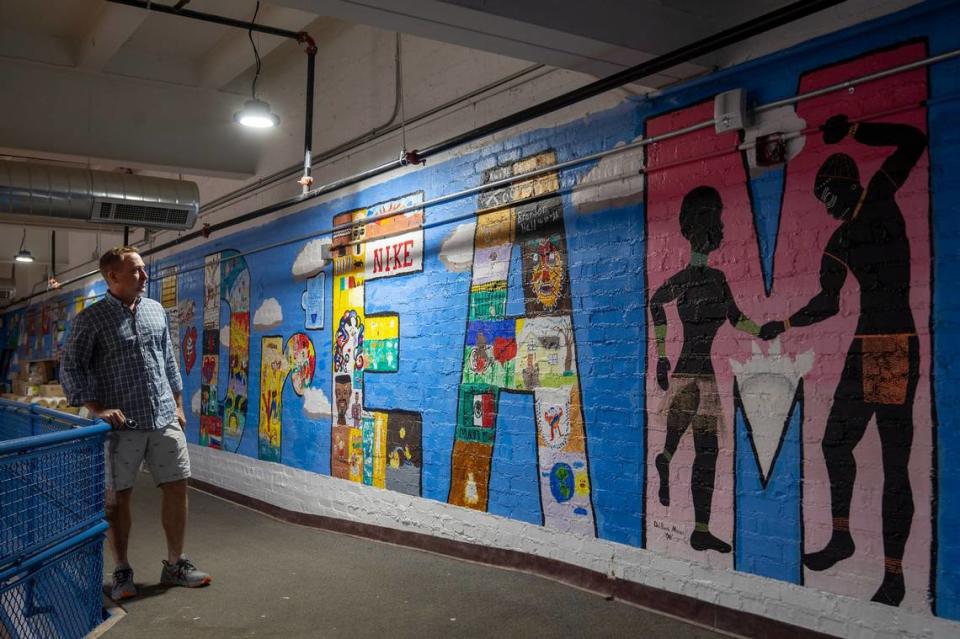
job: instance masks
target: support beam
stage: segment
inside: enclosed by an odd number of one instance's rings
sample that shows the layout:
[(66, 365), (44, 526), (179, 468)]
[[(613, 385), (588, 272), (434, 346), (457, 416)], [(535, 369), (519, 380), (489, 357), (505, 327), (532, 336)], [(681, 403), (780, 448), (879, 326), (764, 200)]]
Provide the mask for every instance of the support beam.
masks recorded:
[[(661, 37), (664, 47), (628, 46), (605, 39), (573, 32), (566, 32), (548, 25), (548, 21), (536, 18), (545, 12), (542, 8), (528, 11), (529, 15), (496, 15), (483, 9), (484, 2), (473, 2), (476, 8), (435, 0), (410, 0), (401, 4), (387, 0), (367, 0), (361, 3), (348, 0), (274, 0), (274, 4), (300, 9), (386, 30), (400, 32), (593, 75), (598, 77), (607, 76), (648, 60), (684, 42), (698, 39), (688, 35), (671, 40)], [(661, 17), (664, 11), (655, 0), (636, 0), (640, 7), (631, 9), (632, 22), (653, 32), (666, 29), (682, 33), (689, 28), (681, 24), (667, 25)], [(659, 74), (646, 79), (643, 87), (653, 88), (703, 72), (706, 67), (687, 63), (668, 73)], [(589, 5), (579, 2), (580, 10), (596, 13)], [(643, 15), (649, 6), (650, 10), (660, 12), (648, 19)], [(549, 11), (556, 11), (554, 4), (550, 3)]]
[[(387, 0), (272, 0), (272, 4), (298, 9), (387, 30), (404, 33), (602, 77), (607, 76), (787, 4), (793, 0), (755, 0), (737, 3), (702, 0), (612, 0), (603, 3), (603, 10), (583, 0), (552, 0), (548, 2), (518, 2), (511, 0)], [(654, 88), (716, 68), (752, 59), (803, 41), (914, 4), (920, 0), (850, 0), (823, 13), (780, 28), (757, 39), (736, 44), (645, 79), (644, 86)]]
[(148, 16), (148, 12), (142, 11), (135, 8), (109, 3), (105, 3), (100, 11), (93, 19), (80, 40), (76, 55), (76, 66), (81, 69), (91, 71), (101, 71), (119, 49), (134, 33)]
[(242, 103), (242, 97), (219, 92), (45, 65), (0, 59), (0, 72), (5, 92), (18, 98), (0, 101), (0, 139), (7, 148), (99, 158), (127, 166), (220, 177), (247, 178), (255, 173), (263, 137), (234, 125), (232, 115)]

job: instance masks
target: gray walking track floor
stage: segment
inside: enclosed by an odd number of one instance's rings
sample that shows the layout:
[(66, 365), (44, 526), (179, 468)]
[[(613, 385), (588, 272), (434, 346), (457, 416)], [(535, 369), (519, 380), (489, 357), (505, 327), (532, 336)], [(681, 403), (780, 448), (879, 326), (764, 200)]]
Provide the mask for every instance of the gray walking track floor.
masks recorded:
[[(141, 475), (134, 491), (130, 558), (141, 595), (122, 604), (126, 615), (116, 615), (114, 624), (101, 634), (105, 639), (262, 638), (352, 638), (426, 639), (435, 637), (478, 638), (612, 637), (705, 639), (725, 636), (703, 628), (531, 574), (476, 564), (422, 551), (283, 522), (197, 490), (190, 490), (190, 519), (187, 536), (187, 553), (197, 565), (214, 576), (213, 585), (202, 589), (164, 588), (159, 585), (161, 561), (165, 556), (164, 538), (159, 518), (160, 494), (147, 475)], [(105, 584), (113, 567), (112, 555), (105, 549)]]

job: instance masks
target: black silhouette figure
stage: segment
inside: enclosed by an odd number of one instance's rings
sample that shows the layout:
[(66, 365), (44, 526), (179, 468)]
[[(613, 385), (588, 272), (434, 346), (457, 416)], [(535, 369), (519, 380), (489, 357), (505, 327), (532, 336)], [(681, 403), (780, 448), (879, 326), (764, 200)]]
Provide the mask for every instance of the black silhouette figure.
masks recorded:
[(895, 192), (904, 184), (926, 147), (926, 136), (911, 125), (880, 123), (850, 124), (846, 115), (831, 116), (822, 129), (825, 143), (837, 143), (848, 134), (864, 145), (897, 147), (863, 189), (855, 160), (841, 152), (830, 156), (819, 169), (814, 188), (816, 197), (825, 204), (828, 213), (841, 221), (824, 250), (820, 271), (821, 291), (786, 321), (764, 324), (760, 336), (769, 340), (792, 326), (807, 326), (828, 318), (839, 312), (840, 293), (849, 272), (853, 274), (860, 288), (860, 317), (829, 415), (822, 446), (831, 485), (833, 529), (830, 541), (822, 550), (804, 555), (803, 562), (809, 570), (822, 571), (855, 554), (855, 544), (849, 529), (849, 516), (857, 466), (852, 452), (861, 440), (871, 417), (875, 417), (881, 441), (884, 476), (882, 507), (885, 578), (872, 600), (898, 606), (905, 595), (901, 563), (915, 510), (908, 471), (913, 435), (913, 403), (919, 375), (919, 343), (910, 306), (910, 250), (904, 218), (895, 200)]
[[(742, 331), (758, 337), (759, 327), (740, 312), (732, 295), (723, 272), (707, 265), (707, 255), (718, 247), (723, 239), (722, 202), (718, 192), (711, 187), (701, 186), (688, 192), (681, 203), (680, 220), (681, 232), (691, 245), (691, 263), (667, 280), (653, 295), (650, 305), (658, 351), (657, 382), (663, 390), (670, 388), (667, 400), (667, 433), (664, 450), (656, 457), (655, 463), (660, 479), (659, 499), (664, 506), (670, 505), (669, 465), (683, 435), (692, 426), (695, 451), (691, 485), (695, 516), (695, 527), (689, 541), (695, 550), (714, 550), (724, 553), (730, 552), (732, 546), (713, 535), (709, 529), (718, 447), (717, 433), (722, 413), (711, 356), (713, 341), (720, 327), (727, 321)], [(683, 329), (683, 344), (670, 385), (670, 363), (665, 350), (667, 324), (663, 306), (676, 300)]]

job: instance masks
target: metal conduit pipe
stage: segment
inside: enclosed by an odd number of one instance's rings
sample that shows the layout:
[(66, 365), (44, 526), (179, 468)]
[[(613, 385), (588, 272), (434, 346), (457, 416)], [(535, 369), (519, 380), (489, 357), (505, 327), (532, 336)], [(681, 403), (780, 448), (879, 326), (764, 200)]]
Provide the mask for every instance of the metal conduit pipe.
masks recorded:
[[(394, 105), (390, 115), (383, 124), (374, 127), (367, 132), (324, 151), (317, 155), (312, 157), (310, 165), (311, 169), (325, 161), (345, 152), (353, 149), (379, 136), (396, 130), (399, 126), (393, 126), (400, 110), (400, 84), (399, 77), (400, 71), (399, 62), (396, 58), (399, 54), (399, 42), (400, 34), (396, 33), (397, 42), (396, 49), (394, 78), (395, 82)], [(200, 212), (201, 216), (228, 205), (237, 199), (258, 191), (297, 174), (301, 168), (301, 164), (293, 164), (245, 186), (230, 192), (211, 201), (201, 207)], [(467, 98), (458, 98), (458, 102)], [(534, 65), (538, 67), (543, 65)]]
[(306, 87), (306, 98), (303, 171), (300, 181), (305, 194), (311, 184), (313, 113), (315, 57), (317, 52), (317, 47), (313, 38), (305, 31), (297, 32), (270, 26), (182, 8), (185, 3), (179, 1), (174, 7), (142, 0), (107, 0), (110, 2), (156, 12), (218, 24), (295, 40), (299, 44), (304, 45), (308, 57)]
[[(393, 112), (385, 124), (378, 126), (365, 133), (314, 156), (313, 163), (314, 167), (373, 140), (400, 130), (400, 123), (394, 124), (400, 109), (398, 81)], [(407, 126), (423, 120), (523, 77), (544, 68), (544, 64), (535, 64), (508, 75), (491, 83), (429, 109), (406, 120)], [(236, 200), (297, 174), (300, 165), (292, 165), (202, 205), (200, 212), (201, 216), (227, 206)], [(550, 68), (547, 73), (552, 72)]]
[[(418, 152), (414, 151), (401, 158), (321, 186), (304, 194), (278, 202), (226, 221), (190, 233), (142, 252), (143, 256), (153, 255), (191, 240), (208, 236), (212, 233), (301, 203), (418, 161), (558, 110), (704, 55), (839, 4), (846, 0), (800, 0), (782, 8), (690, 44), (509, 116), (448, 139)], [(243, 28), (252, 28), (249, 23), (187, 10), (173, 11), (171, 7), (164, 7), (166, 12)], [(147, 3), (136, 0), (108, 0), (117, 3), (147, 8)], [(72, 283), (93, 275), (98, 271), (92, 271), (63, 283)], [(621, 152), (635, 147), (630, 145), (615, 150)], [(154, 11), (164, 5), (150, 5)], [(31, 295), (14, 303), (19, 303), (35, 296)], [(274, 34), (288, 37), (290, 32)], [(589, 161), (581, 158), (577, 163)]]
[(142, 9), (154, 12), (189, 18), (247, 30), (250, 29), (262, 33), (297, 40), (300, 33), (267, 25), (255, 24), (245, 21), (183, 8), (182, 5), (172, 6), (141, 0), (106, 0), (109, 2)]
[[(596, 160), (597, 159), (696, 131), (714, 125), (712, 120), (667, 133), (638, 141), (627, 147), (620, 147), (498, 180), (452, 193), (376, 216), (364, 217), (363, 224), (371, 223), (440, 204), (491, 189), (501, 187)], [(227, 262), (296, 243), (321, 237), (352, 228), (355, 223), (345, 223), (261, 246), (221, 259)], [(653, 173), (755, 147), (755, 143), (742, 143), (731, 147), (660, 166), (653, 170), (640, 170), (644, 174)], [(585, 186), (595, 186), (623, 179), (620, 174), (587, 185), (575, 184), (545, 194), (537, 195), (513, 204), (527, 204), (569, 193)], [(498, 210), (503, 207), (494, 206), (423, 224), (420, 228), (429, 229), (475, 219), (477, 215)], [(862, 115), (856, 121), (865, 121), (887, 117), (917, 108), (922, 102), (894, 109)], [(189, 266), (176, 265), (176, 273), (181, 274), (199, 271), (205, 268), (205, 264), (200, 262)], [(408, 234), (409, 228), (378, 235), (378, 240)], [(820, 127), (813, 127), (788, 135), (784, 139), (817, 132)], [(364, 239), (346, 241), (340, 246), (350, 246), (366, 243)], [(950, 99), (960, 99), (960, 93)]]
[(303, 193), (307, 192), (313, 180), (311, 176), (312, 160), (313, 115), (314, 105), (314, 92), (315, 60), (317, 52), (317, 45), (311, 36), (305, 32), (301, 32), (297, 38), (298, 43), (306, 45), (307, 62), (306, 93), (304, 137), (304, 151), (303, 174), (299, 182), (302, 186)]
[(431, 146), (417, 153), (422, 159), (550, 113), (616, 88), (697, 58), (833, 6), (840, 4), (845, 0), (801, 0), (670, 52), (572, 91)]

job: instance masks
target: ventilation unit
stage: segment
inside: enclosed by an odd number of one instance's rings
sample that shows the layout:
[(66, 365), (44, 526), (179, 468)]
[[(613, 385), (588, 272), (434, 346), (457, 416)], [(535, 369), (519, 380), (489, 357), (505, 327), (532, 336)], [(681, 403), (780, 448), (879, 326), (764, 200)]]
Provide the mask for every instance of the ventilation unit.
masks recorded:
[(68, 220), (151, 228), (185, 230), (193, 227), (199, 210), (199, 189), (193, 182), (128, 174), (14, 161), (0, 161), (0, 214), (23, 217), (54, 218)]

